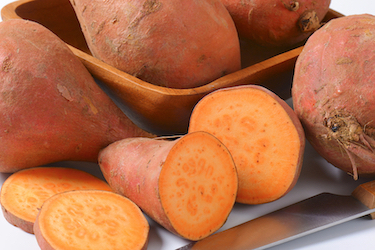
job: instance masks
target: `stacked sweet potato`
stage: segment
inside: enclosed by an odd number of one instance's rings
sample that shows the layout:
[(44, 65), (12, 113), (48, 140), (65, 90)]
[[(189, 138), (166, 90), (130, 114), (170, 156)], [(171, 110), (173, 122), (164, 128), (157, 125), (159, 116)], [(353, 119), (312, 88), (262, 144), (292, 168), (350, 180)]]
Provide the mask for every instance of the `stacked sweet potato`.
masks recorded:
[[(351, 159), (353, 174), (373, 174), (375, 170), (362, 168), (361, 162), (373, 162), (372, 121), (364, 118), (372, 115), (370, 109), (360, 110), (361, 116), (353, 114), (334, 102), (348, 84), (335, 85), (332, 95), (320, 85), (310, 91), (309, 86), (316, 86), (315, 75), (325, 86), (330, 86), (325, 80), (335, 78), (328, 75), (333, 64), (313, 67), (315, 61), (329, 62), (336, 61), (334, 73), (351, 72), (351, 85), (355, 80), (355, 71), (348, 70), (356, 64), (368, 73), (366, 84), (372, 81), (370, 40), (375, 27), (372, 15), (361, 18), (340, 18), (315, 32), (329, 5), (329, 1), (278, 1), (275, 5), (273, 25), (280, 19), (295, 20), (303, 13), (312, 17), (312, 28), (297, 32), (295, 21), (291, 32), (273, 28), (269, 38), (261, 34), (267, 26), (255, 25), (261, 30), (240, 28), (243, 19), (252, 25), (263, 15), (255, 0), (239, 11), (238, 1), (120, 1), (102, 1), (93, 6), (78, 0), (72, 2), (93, 55), (108, 63), (154, 84), (182, 88), (199, 86), (240, 68), (240, 56), (239, 33), (253, 39), (267, 46), (299, 43), (310, 36), (297, 64), (292, 93), (296, 112), (274, 93), (263, 87), (251, 84), (217, 90), (202, 98), (193, 109), (187, 134), (171, 137), (159, 137), (141, 129), (126, 116), (96, 83), (87, 70), (62, 41), (46, 28), (32, 21), (11, 20), (0, 23), (0, 38), (1, 84), (0, 109), (5, 116), (0, 123), (0, 172), (14, 173), (2, 186), (1, 205), (8, 221), (35, 235), (42, 249), (60, 249), (64, 245), (69, 249), (87, 246), (88, 239), (97, 240), (97, 246), (103, 248), (104, 241), (110, 242), (122, 249), (147, 249), (149, 226), (143, 212), (175, 235), (191, 240), (199, 240), (217, 231), (226, 221), (235, 203), (260, 204), (279, 200), (295, 186), (302, 166), (305, 143), (305, 128), (308, 132), (308, 138), (313, 142), (319, 127), (318, 136), (340, 145)], [(105, 191), (82, 190), (74, 186), (55, 190), (46, 196), (39, 196), (37, 192), (30, 196), (16, 189), (12, 182), (22, 173), (17, 186), (27, 191), (30, 182), (49, 173), (56, 173), (56, 177), (46, 177), (52, 187), (64, 176), (63, 184), (69, 183), (69, 175), (58, 175), (58, 170), (46, 166), (43, 173), (28, 170), (37, 170), (40, 166), (64, 160), (97, 162), (109, 186), (103, 182)], [(330, 44), (315, 37), (325, 32), (335, 42), (333, 25), (344, 27), (353, 43), (368, 54), (368, 58), (357, 64), (358, 55), (353, 57), (345, 47), (345, 54), (333, 59), (332, 53), (324, 54)], [(5, 197), (12, 191), (16, 192), (20, 200), (40, 199), (27, 212), (38, 210), (38, 216), (28, 221), (21, 217), (16, 201)], [(372, 98), (361, 92), (357, 101), (359, 108), (371, 102)], [(347, 142), (335, 132), (345, 129), (354, 132)], [(334, 146), (317, 143), (326, 158), (333, 154), (325, 150)], [(329, 134), (322, 133), (320, 126), (329, 127)], [(328, 99), (317, 99), (313, 96), (321, 94)], [(127, 228), (131, 233), (118, 237)], [(116, 224), (116, 216), (126, 228)], [(317, 112), (324, 118), (317, 121)], [(71, 223), (72, 217), (81, 223)], [(82, 186), (88, 179), (81, 178)], [(280, 13), (294, 15), (289, 18)], [(308, 26), (311, 21), (301, 21)], [(48, 188), (47, 184), (39, 189)]]

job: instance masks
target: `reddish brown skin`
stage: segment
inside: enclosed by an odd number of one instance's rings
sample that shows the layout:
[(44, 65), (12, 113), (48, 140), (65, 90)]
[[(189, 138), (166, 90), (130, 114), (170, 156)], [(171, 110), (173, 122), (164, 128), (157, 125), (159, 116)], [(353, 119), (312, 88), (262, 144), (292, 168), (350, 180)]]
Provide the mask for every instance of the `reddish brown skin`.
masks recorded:
[(97, 156), (100, 150), (109, 144), (119, 139), (136, 136), (151, 136), (133, 123), (100, 88), (83, 65), (60, 39), (47, 29), (34, 22), (22, 20), (11, 20), (0, 23), (0, 93), (0, 112), (4, 115), (0, 121), (0, 172), (12, 173), (18, 170), (64, 160), (72, 160), (97, 162)]
[(235, 26), (227, 10), (219, 0), (208, 0), (204, 1), (194, 0), (145, 0), (141, 1), (129, 0), (94, 1), (80, 0), (71, 0), (89, 47), (94, 56), (115, 67), (139, 78), (144, 81), (157, 85), (173, 88), (192, 88), (206, 84), (222, 76), (236, 71), (241, 68), (239, 39)]
[(39, 216), (38, 214), (33, 228), (35, 237), (37, 240), (39, 246), (41, 250), (55, 250), (47, 240), (46, 242), (46, 240), (41, 232), (39, 225), (39, 219), (38, 221)]
[(24, 220), (16, 216), (15, 216), (2, 206), (1, 207), (4, 218), (11, 224), (22, 229), (24, 231), (29, 233), (33, 233), (33, 229), (34, 223), (30, 222), (31, 221)]
[[(131, 138), (118, 141), (113, 143), (100, 152), (99, 157), (99, 163), (102, 173), (114, 192), (121, 194), (130, 199), (142, 209), (147, 214), (156, 221), (170, 231), (176, 234), (176, 232), (165, 214), (159, 198), (158, 184), (160, 172), (163, 164), (171, 148), (174, 146), (175, 142), (162, 140), (151, 140), (147, 138)], [(124, 157), (124, 152), (126, 152), (126, 160)], [(117, 162), (121, 163), (116, 165)]]
[(240, 36), (253, 40), (264, 46), (291, 46), (303, 41), (314, 31), (302, 32), (298, 25), (299, 20), (306, 11), (315, 11), (320, 23), (326, 14), (329, 8), (331, 0), (221, 0), (228, 10), (234, 20)]
[[(375, 145), (374, 136), (375, 120), (375, 91), (374, 87), (375, 77), (375, 16), (363, 14), (344, 17), (332, 20), (310, 37), (297, 61), (293, 83), (292, 92), (294, 107), (305, 129), (307, 138), (318, 153), (333, 165), (352, 175), (356, 179), (360, 176), (375, 176), (375, 156), (374, 151)], [(340, 122), (347, 121), (346, 125)]]

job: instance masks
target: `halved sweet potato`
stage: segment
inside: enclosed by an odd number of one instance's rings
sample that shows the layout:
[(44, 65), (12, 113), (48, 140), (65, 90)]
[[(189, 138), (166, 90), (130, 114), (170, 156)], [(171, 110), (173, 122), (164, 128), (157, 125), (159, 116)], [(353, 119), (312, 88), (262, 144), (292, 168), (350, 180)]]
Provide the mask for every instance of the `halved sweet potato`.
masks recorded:
[(175, 140), (169, 140), (142, 138), (125, 139), (113, 143), (99, 153), (99, 164), (104, 176), (114, 191), (124, 195), (137, 204), (144, 212), (161, 225), (171, 232), (181, 237), (192, 240), (198, 240), (212, 234), (222, 226), (227, 219), (235, 202), (238, 186), (238, 180), (236, 168), (228, 149), (216, 138), (210, 134), (203, 132), (195, 132), (183, 136)]
[(196, 131), (205, 131), (214, 135), (228, 148), (234, 159), (239, 177), (239, 188), (236, 201), (248, 204), (259, 204), (277, 200), (289, 192), (294, 186), (299, 176), (303, 160), (305, 141), (304, 131), (297, 116), (287, 103), (272, 92), (263, 87), (255, 85), (242, 86), (220, 89), (202, 98), (194, 108), (190, 120), (189, 133)]

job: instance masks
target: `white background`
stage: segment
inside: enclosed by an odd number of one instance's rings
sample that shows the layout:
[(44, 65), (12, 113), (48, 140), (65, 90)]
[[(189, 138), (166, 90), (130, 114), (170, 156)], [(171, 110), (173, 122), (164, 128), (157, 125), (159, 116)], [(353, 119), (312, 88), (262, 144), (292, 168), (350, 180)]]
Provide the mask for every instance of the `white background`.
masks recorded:
[[(236, 204), (227, 222), (221, 230), (223, 230), (241, 223), (322, 192), (330, 192), (340, 194), (350, 194), (355, 187), (361, 183), (370, 180), (362, 179), (355, 181), (346, 174), (330, 165), (324, 160), (307, 144), (302, 172), (297, 184), (292, 191), (282, 198), (274, 202), (268, 204), (253, 206)], [(278, 246), (271, 249), (301, 249), (305, 250), (316, 249), (322, 250), (343, 249), (353, 249), (357, 250), (374, 249), (375, 229), (375, 221), (370, 220), (367, 216), (325, 230)], [(11, 225), (0, 214), (0, 250), (35, 250), (39, 249), (34, 236), (24, 232), (17, 228)], [(150, 242), (149, 249), (156, 250), (173, 250), (186, 244), (189, 242), (173, 235), (151, 222)], [(332, 0), (331, 4), (331, 8), (346, 15), (369, 13), (375, 15), (375, 0)], [(97, 165), (84, 163), (62, 163), (57, 165), (67, 165), (80, 168), (101, 177), (100, 172)], [(0, 187), (9, 175), (0, 173)], [(10, 0), (0, 0), (0, 8), (13, 1)]]

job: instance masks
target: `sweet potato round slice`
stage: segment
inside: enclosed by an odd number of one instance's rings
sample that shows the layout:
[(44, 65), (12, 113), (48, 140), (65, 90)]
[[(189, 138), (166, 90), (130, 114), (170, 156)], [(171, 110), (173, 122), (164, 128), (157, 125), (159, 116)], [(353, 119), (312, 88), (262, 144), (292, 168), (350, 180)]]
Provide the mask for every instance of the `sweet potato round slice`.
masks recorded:
[(305, 142), (304, 131), (295, 113), (287, 103), (272, 92), (263, 87), (254, 85), (248, 85), (217, 90), (206, 96), (198, 102), (192, 113), (189, 126), (189, 133), (196, 131), (206, 131), (217, 137), (228, 148), (234, 159), (237, 168), (239, 179), (239, 188), (237, 198), (237, 202), (249, 204), (259, 204), (273, 201), (288, 193), (295, 184), (299, 176), (303, 157)]
[(112, 192), (100, 190), (81, 190), (77, 191), (70, 191), (57, 194), (46, 200), (37, 216), (34, 226), (35, 234), (39, 245), (42, 250), (52, 249), (55, 250), (85, 250), (89, 249), (94, 250), (101, 250), (105, 249), (118, 250), (135, 250), (146, 249), (148, 244), (149, 224), (142, 212), (134, 203), (125, 197)]
[(170, 222), (179, 234), (194, 239), (198, 239), (213, 233), (221, 227), (226, 220), (234, 204), (238, 186), (238, 179), (236, 169), (231, 156), (227, 149), (216, 138), (209, 134), (200, 132), (184, 137), (170, 150), (159, 176), (159, 190), (160, 200), (164, 210)]
[(70, 168), (54, 167), (34, 167), (16, 172), (6, 179), (2, 186), (0, 200), (3, 214), (7, 221), (12, 224), (29, 233), (33, 233), (33, 226), (38, 212), (45, 200), (57, 193), (73, 190), (96, 189), (111, 191), (111, 189), (106, 182), (90, 174), (80, 170)]

